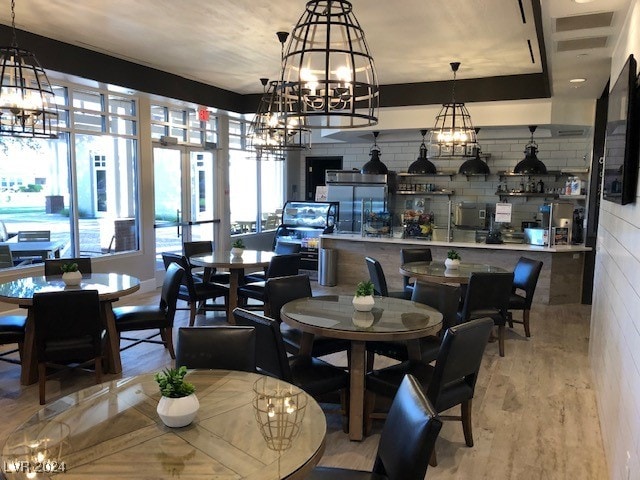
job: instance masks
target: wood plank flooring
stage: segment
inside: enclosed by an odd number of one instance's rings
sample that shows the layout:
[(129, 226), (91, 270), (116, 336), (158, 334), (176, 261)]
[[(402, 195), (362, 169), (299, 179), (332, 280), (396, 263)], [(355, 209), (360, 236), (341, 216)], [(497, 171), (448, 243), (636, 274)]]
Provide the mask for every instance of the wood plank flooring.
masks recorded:
[[(535, 305), (531, 317), (532, 338), (525, 338), (521, 324), (507, 330), (506, 357), (499, 357), (497, 343), (488, 344), (477, 386), (473, 407), (474, 448), (466, 448), (460, 422), (445, 422), (436, 447), (439, 465), (428, 469), (427, 479), (556, 480), (572, 479), (589, 480), (604, 480), (608, 477), (590, 372), (588, 366), (589, 306), (578, 305), (556, 306)], [(0, 444), (9, 433), (41, 408), (38, 403), (37, 385), (22, 387), (19, 382), (19, 366), (0, 362)], [(382, 425), (381, 421), (374, 423), (374, 432), (362, 442), (350, 442), (342, 430), (339, 416), (328, 412), (328, 435), (326, 452), (320, 464), (370, 470), (372, 466)], [(143, 344), (122, 352), (123, 376), (155, 371), (171, 364), (170, 355), (158, 345)], [(47, 381), (47, 397), (50, 401), (75, 390), (93, 385), (94, 375), (76, 371)], [(134, 295), (126, 298), (126, 303), (156, 303), (158, 293)], [(188, 311), (178, 311), (176, 326), (187, 325)], [(220, 323), (208, 313), (198, 317), (199, 324)], [(314, 293), (337, 293), (335, 288), (320, 287), (314, 282)], [(335, 355), (328, 358), (333, 362), (342, 365), (346, 364), (345, 356)], [(376, 367), (385, 364), (385, 358), (376, 358)], [(119, 377), (108, 374), (105, 380)]]

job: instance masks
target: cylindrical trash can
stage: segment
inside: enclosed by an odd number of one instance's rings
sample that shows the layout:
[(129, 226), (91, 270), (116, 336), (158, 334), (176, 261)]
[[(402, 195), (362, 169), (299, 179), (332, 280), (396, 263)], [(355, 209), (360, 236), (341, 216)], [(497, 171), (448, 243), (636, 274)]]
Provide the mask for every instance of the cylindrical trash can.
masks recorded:
[(337, 259), (338, 251), (334, 249), (322, 248), (319, 253), (319, 272), (318, 276), (320, 285), (325, 286), (335, 286), (337, 283)]

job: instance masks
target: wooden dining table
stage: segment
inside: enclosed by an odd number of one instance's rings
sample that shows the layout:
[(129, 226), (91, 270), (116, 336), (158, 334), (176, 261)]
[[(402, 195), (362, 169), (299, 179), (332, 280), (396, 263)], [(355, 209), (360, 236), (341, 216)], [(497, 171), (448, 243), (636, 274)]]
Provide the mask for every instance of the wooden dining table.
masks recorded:
[(469, 282), (469, 278), (473, 272), (488, 273), (505, 273), (509, 271), (503, 268), (486, 264), (468, 263), (460, 263), (457, 268), (447, 268), (443, 262), (432, 261), (430, 262), (411, 262), (401, 265), (399, 270), (402, 275), (422, 281), (436, 283), (449, 283), (465, 285)]
[[(86, 388), (49, 404), (8, 436), (1, 452), (8, 478), (14, 480), (30, 478), (111, 479), (194, 479), (297, 480), (305, 478), (320, 459), (325, 449), (326, 421), (324, 412), (310, 395), (283, 381), (255, 373), (223, 370), (193, 370), (184, 378), (193, 384), (200, 406), (192, 423), (182, 428), (170, 428), (163, 424), (156, 411), (161, 394), (152, 374), (119, 379)], [(296, 403), (289, 402), (286, 417), (282, 409), (276, 410), (275, 421), (267, 424), (262, 404), (266, 401), (277, 402), (273, 397), (266, 398), (260, 392), (297, 392)], [(45, 472), (34, 477), (21, 470), (36, 467), (34, 460), (37, 456), (50, 473)]]
[(205, 254), (199, 254), (191, 256), (189, 260), (192, 265), (208, 268), (216, 268), (228, 269), (230, 273), (229, 294), (227, 313), (227, 321), (231, 324), (236, 324), (232, 312), (238, 305), (238, 288), (244, 280), (244, 273), (246, 268), (263, 268), (268, 266), (272, 257), (276, 255), (273, 251), (269, 251), (249, 250), (245, 249), (241, 256), (235, 256), (229, 251), (222, 251)]
[(299, 354), (310, 356), (314, 335), (350, 340), (349, 439), (358, 441), (363, 439), (364, 431), (364, 402), (366, 363), (366, 341), (406, 341), (409, 358), (416, 361), (421, 359), (419, 339), (439, 332), (442, 325), (442, 314), (430, 306), (408, 300), (389, 297), (375, 297), (375, 305), (370, 312), (355, 311), (352, 302), (353, 296), (338, 295), (301, 298), (287, 303), (281, 308), (281, 319), (288, 324), (303, 331)]
[(107, 334), (106, 371), (110, 373), (121, 373), (122, 369), (119, 340), (112, 308), (112, 304), (120, 298), (135, 292), (140, 289), (140, 282), (138, 278), (129, 275), (118, 273), (93, 273), (82, 275), (82, 280), (78, 286), (66, 286), (61, 275), (49, 276), (37, 276), (21, 278), (0, 284), (0, 302), (14, 304), (27, 309), (27, 319), (25, 327), (25, 335), (22, 358), (21, 382), (24, 386), (37, 382), (37, 356), (35, 352), (34, 323), (32, 308), (34, 294), (44, 292), (61, 292), (72, 289), (97, 290), (99, 295), (100, 303), (100, 312)]

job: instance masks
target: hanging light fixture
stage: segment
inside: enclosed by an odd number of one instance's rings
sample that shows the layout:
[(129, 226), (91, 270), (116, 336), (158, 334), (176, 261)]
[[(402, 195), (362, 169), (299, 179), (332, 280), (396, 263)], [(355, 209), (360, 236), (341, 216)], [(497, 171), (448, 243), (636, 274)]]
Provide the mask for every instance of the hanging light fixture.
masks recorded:
[[(270, 81), (266, 78), (260, 78), (263, 88), (263, 94), (260, 100), (256, 114), (249, 126), (248, 138), (251, 146), (257, 150), (279, 152), (293, 150), (300, 150), (310, 148), (311, 140), (310, 130), (302, 126), (298, 118), (292, 115), (285, 119), (281, 112), (285, 109), (283, 100), (279, 93), (279, 81)], [(284, 44), (288, 36), (288, 32), (276, 32), (281, 45), (281, 62), (283, 61), (284, 51)]]
[(538, 146), (533, 137), (538, 126), (533, 125), (528, 127), (531, 133), (531, 138), (525, 149), (525, 158), (516, 165), (514, 169), (514, 173), (525, 174), (546, 174), (547, 172), (546, 166), (537, 157)]
[[(473, 156), (462, 164), (459, 169), (459, 174), (472, 175), (476, 174), (479, 175), (485, 174), (484, 175), (490, 174), (490, 169), (486, 162), (480, 157), (481, 151), (480, 145), (476, 143), (473, 148)], [(475, 128), (476, 139), (477, 141), (477, 135), (481, 128)]]
[(388, 174), (388, 169), (384, 163), (380, 160), (381, 150), (377, 144), (378, 130), (373, 132), (374, 140), (374, 145), (371, 147), (369, 155), (371, 157), (369, 161), (363, 165), (361, 169), (361, 173), (366, 174)]
[(425, 138), (427, 131), (426, 129), (422, 129), (420, 132), (422, 136), (422, 144), (420, 145), (419, 156), (408, 168), (408, 173), (417, 174), (436, 174), (436, 168), (434, 164), (427, 158), (428, 149), (425, 143)]
[(460, 66), (460, 62), (452, 62), (450, 65), (453, 72), (452, 91), (452, 99), (451, 103), (445, 103), (436, 118), (435, 126), (431, 133), (431, 143), (439, 145), (440, 153), (444, 150), (449, 151), (454, 155), (456, 147), (465, 147), (476, 142), (476, 135), (472, 124), (470, 115), (464, 104), (455, 102), (455, 86), (456, 74)]
[(312, 0), (307, 2), (305, 11), (294, 28), (284, 58), (282, 74), (282, 96), (287, 109), (285, 116), (299, 117), (305, 126), (312, 128), (350, 128), (376, 125), (378, 121), (379, 89), (373, 59), (369, 52), (364, 33), (353, 13), (351, 2), (344, 0)]
[(58, 112), (54, 97), (54, 92), (44, 70), (40, 65), (34, 54), (18, 47), (15, 24), (15, 0), (11, 0), (12, 41), (11, 46), (0, 48), (0, 136), (7, 136), (31, 138), (57, 138), (58, 118)]

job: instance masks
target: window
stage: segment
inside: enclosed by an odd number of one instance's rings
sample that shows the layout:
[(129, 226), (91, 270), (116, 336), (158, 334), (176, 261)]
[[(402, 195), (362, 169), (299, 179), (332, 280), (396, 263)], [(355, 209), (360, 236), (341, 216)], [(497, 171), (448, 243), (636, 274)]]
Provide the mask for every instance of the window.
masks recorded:
[(158, 140), (164, 136), (169, 136), (174, 137), (181, 143), (196, 145), (204, 145), (205, 142), (217, 142), (217, 117), (212, 114), (206, 122), (198, 120), (198, 112), (192, 108), (178, 108), (174, 106), (166, 106), (158, 104), (151, 105), (151, 121), (152, 139)]

